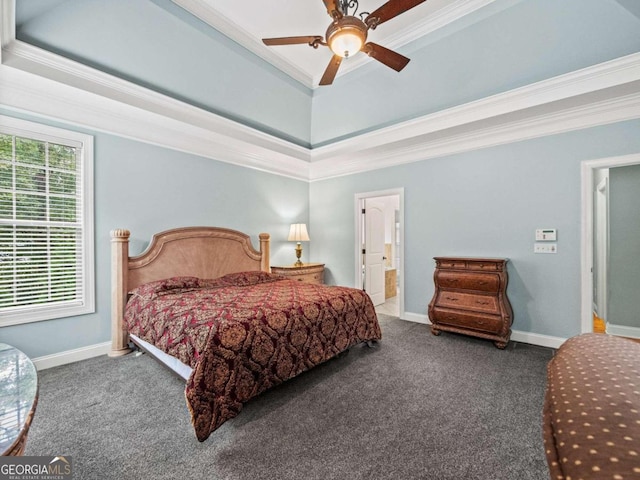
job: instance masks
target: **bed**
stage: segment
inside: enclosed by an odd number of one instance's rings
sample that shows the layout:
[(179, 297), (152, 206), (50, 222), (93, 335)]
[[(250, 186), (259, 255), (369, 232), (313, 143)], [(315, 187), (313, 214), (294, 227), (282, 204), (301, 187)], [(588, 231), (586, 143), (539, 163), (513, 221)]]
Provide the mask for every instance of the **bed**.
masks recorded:
[(186, 380), (185, 394), (196, 436), (200, 442), (206, 440), (212, 432), (241, 411), (243, 404), (260, 393), (328, 360), (356, 344), (380, 340), (381, 332), (372, 302), (365, 292), (352, 288), (302, 283), (269, 273), (269, 234), (260, 234), (260, 250), (254, 250), (249, 235), (229, 229), (210, 227), (189, 227), (170, 230), (154, 235), (146, 251), (137, 257), (128, 256), (130, 231), (118, 229), (111, 232), (112, 250), (112, 357), (128, 354), (130, 341), (149, 353)]

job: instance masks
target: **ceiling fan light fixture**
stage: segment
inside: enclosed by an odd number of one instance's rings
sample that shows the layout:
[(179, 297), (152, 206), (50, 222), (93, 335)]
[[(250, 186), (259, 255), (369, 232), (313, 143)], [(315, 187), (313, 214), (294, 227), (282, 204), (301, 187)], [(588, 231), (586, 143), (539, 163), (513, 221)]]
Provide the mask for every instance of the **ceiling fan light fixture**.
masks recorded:
[(316, 49), (320, 45), (329, 47), (333, 55), (319, 82), (321, 86), (331, 85), (335, 78), (343, 60), (361, 51), (382, 64), (399, 72), (407, 65), (410, 59), (394, 51), (372, 42), (367, 43), (367, 34), (369, 29), (373, 30), (379, 25), (388, 21), (426, 1), (427, 0), (389, 0), (371, 13), (361, 12), (357, 19), (358, 0), (322, 0), (332, 21), (326, 32), (324, 41), (319, 35), (269, 38), (263, 38), (263, 43), (268, 46), (307, 44)]
[(331, 50), (336, 54), (342, 57), (346, 58), (353, 54), (359, 52), (363, 44), (361, 37), (355, 34), (347, 32), (345, 32), (335, 36), (330, 44)]
[(366, 40), (367, 34), (367, 28), (365, 24), (355, 17), (344, 17), (339, 20), (331, 24), (326, 34), (327, 43), (332, 51), (337, 55), (341, 57), (346, 58), (360, 51)]

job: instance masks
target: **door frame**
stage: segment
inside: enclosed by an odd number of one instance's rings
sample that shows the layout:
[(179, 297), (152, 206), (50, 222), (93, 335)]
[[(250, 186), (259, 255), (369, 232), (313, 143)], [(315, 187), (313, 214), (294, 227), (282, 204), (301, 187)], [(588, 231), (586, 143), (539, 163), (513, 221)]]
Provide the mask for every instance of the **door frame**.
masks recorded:
[(399, 238), (400, 274), (398, 275), (399, 291), (398, 305), (399, 307), (399, 317), (404, 320), (405, 314), (404, 308), (405, 290), (405, 268), (404, 227), (404, 188), (399, 188), (377, 191), (358, 193), (354, 194), (354, 201), (355, 243), (354, 247), (355, 271), (355, 288), (362, 289), (362, 245), (364, 241), (364, 233), (361, 218), (361, 212), (364, 205), (364, 200), (368, 198), (395, 196), (399, 197)]
[[(608, 177), (606, 177), (594, 188), (594, 222), (595, 232), (592, 237), (594, 244), (594, 266), (597, 266), (597, 276), (598, 282), (593, 291), (591, 296), (595, 295), (599, 302), (592, 301), (592, 304), (597, 310), (598, 317), (604, 320), (606, 325), (608, 317), (607, 307), (608, 303), (608, 275), (609, 253), (609, 196)], [(604, 241), (598, 236), (601, 228), (605, 228)], [(603, 219), (600, 211), (597, 211), (603, 206), (604, 214)], [(605, 224), (603, 225), (599, 224), (602, 219)], [(599, 204), (604, 201), (604, 205)], [(601, 196), (604, 200), (600, 200)]]
[(593, 274), (592, 270), (594, 250), (593, 232), (594, 222), (594, 201), (593, 197), (594, 183), (594, 170), (602, 168), (608, 168), (640, 164), (640, 153), (585, 161), (581, 162), (582, 225), (581, 240), (581, 333), (593, 332)]

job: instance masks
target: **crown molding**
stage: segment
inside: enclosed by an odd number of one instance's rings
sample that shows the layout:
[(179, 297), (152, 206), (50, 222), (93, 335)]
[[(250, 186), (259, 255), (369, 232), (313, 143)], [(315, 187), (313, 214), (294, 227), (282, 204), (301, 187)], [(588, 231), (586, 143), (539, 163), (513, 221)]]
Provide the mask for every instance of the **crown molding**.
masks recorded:
[[(390, 35), (384, 39), (384, 47), (395, 50), (439, 29), (444, 27), (496, 1), (497, 0), (453, 0), (445, 7), (419, 22), (394, 34)], [(342, 63), (338, 72), (337, 77), (353, 71), (366, 64), (373, 61), (368, 55), (359, 55), (348, 61)], [(322, 76), (322, 72), (313, 78), (313, 82), (314, 88), (318, 88), (318, 84)]]
[[(251, 33), (245, 30), (219, 12), (210, 1), (198, 0), (172, 0), (172, 2), (185, 10), (268, 62), (305, 86), (311, 89), (317, 88), (322, 72), (312, 76), (265, 45)], [(447, 6), (396, 34), (390, 36), (385, 39), (385, 47), (393, 49), (398, 48), (422, 37), (496, 1), (497, 0), (452, 0)], [(342, 64), (337, 76), (343, 75), (364, 65), (373, 60), (366, 55), (360, 55)]]
[(318, 148), (313, 150), (310, 180), (318, 180), (370, 170), (507, 143), (625, 120), (640, 118), (640, 110), (636, 102), (636, 95), (640, 90), (640, 53), (636, 53), (471, 102)]
[(631, 83), (640, 80), (640, 53), (635, 53), (504, 92), (443, 110), (407, 121), (314, 149), (313, 161), (335, 159), (337, 155), (358, 153), (365, 146), (369, 148), (410, 139), (420, 135), (437, 132), (462, 125), (528, 109), (598, 91)]
[(277, 54), (274, 50), (267, 47), (259, 40), (223, 15), (208, 2), (200, 0), (172, 0), (172, 2), (193, 15), (229, 38), (247, 49), (257, 55), (305, 86), (312, 89), (314, 79), (310, 75), (293, 63), (281, 56)]
[(504, 116), (499, 124), (486, 127), (479, 126), (485, 122), (465, 128), (423, 136), (374, 148), (363, 148), (356, 153), (342, 154), (326, 160), (312, 163), (309, 177), (310, 181), (316, 181), (420, 161), (551, 135), (634, 119), (640, 118), (640, 92), (615, 98), (573, 107), (564, 108), (560, 111), (550, 111), (536, 114), (524, 119), (516, 120), (517, 115)]
[(5, 15), (12, 15), (12, 1), (0, 2), (2, 53), (0, 71), (0, 107), (63, 122), (221, 161), (305, 181), (314, 181), (413, 162), (451, 154), (640, 117), (640, 52), (552, 78), (314, 149), (305, 148), (86, 66), (15, 39)]
[[(221, 118), (202, 110), (183, 104), (178, 106), (179, 114), (174, 118), (170, 112), (141, 108), (120, 99), (109, 98), (101, 95), (2, 65), (0, 69), (0, 107), (42, 117), (48, 119), (115, 135), (258, 170), (302, 180), (308, 180), (308, 152), (304, 149), (272, 137), (263, 142), (265, 135), (253, 130), (253, 137), (241, 138), (217, 130)], [(279, 152), (278, 144), (288, 148), (290, 153)]]
[(225, 143), (229, 138), (243, 142), (249, 142), (286, 155), (308, 161), (308, 149), (291, 143), (242, 124), (132, 83), (88, 66), (18, 40), (14, 40), (3, 49), (3, 65), (34, 74), (39, 77), (46, 78), (129, 105), (197, 126), (208, 125), (211, 130), (211, 136), (224, 137)]

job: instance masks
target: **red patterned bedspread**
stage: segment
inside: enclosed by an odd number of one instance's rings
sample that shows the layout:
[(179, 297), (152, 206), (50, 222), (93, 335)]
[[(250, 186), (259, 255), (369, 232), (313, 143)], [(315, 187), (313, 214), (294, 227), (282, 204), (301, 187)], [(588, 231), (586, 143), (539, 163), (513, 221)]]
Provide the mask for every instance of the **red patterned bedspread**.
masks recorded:
[(134, 290), (126, 308), (125, 323), (128, 331), (192, 367), (193, 371), (186, 385), (186, 396), (197, 438), (202, 442), (225, 421), (236, 416), (250, 398), (327, 360), (357, 343), (382, 338), (373, 304), (367, 294), (358, 289), (301, 283), (263, 272), (244, 272), (204, 281), (193, 277), (179, 277), (146, 284)]

